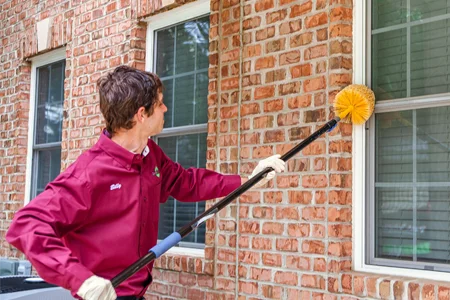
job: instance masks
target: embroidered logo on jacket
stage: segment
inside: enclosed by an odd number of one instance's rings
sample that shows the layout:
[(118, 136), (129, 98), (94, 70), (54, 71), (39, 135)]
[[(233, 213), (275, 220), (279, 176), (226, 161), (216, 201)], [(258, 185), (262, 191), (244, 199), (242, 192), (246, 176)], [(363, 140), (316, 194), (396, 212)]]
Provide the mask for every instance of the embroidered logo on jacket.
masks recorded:
[(115, 184), (113, 184), (110, 186), (110, 190), (120, 189), (121, 188), (121, 184), (119, 183)]
[(153, 173), (152, 172), (153, 175), (158, 177), (159, 178), (160, 177), (160, 173), (158, 167), (156, 166)]

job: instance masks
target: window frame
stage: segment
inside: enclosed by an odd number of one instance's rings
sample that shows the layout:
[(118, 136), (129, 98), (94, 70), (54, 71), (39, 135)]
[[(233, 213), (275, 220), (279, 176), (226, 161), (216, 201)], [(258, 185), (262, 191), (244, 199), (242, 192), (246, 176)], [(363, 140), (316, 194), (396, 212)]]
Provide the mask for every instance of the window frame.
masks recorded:
[(25, 190), (24, 205), (27, 205), (31, 200), (31, 195), (33, 183), (34, 170), (33, 169), (33, 160), (35, 156), (34, 149), (35, 151), (34, 144), (36, 121), (36, 110), (37, 78), (37, 68), (60, 61), (66, 60), (66, 48), (60, 48), (50, 52), (31, 58), (31, 76), (30, 89), (29, 108), (28, 131), (27, 147), (26, 166), (26, 173)]
[[(154, 61), (156, 57), (155, 36), (156, 31), (185, 22), (190, 20), (199, 18), (210, 14), (210, 0), (196, 0), (198, 1), (188, 3), (168, 11), (143, 19), (147, 22), (146, 43), (146, 50), (145, 71), (154, 72)], [(207, 123), (203, 124), (200, 124), (184, 126), (179, 126), (175, 128), (164, 128), (161, 133), (154, 137), (155, 143), (160, 138), (182, 135), (183, 134), (190, 134), (207, 133)], [(171, 248), (168, 252), (176, 254), (183, 253), (187, 253), (192, 256), (204, 256), (204, 244), (193, 243), (189, 242), (180, 242), (180, 246)]]
[[(367, 215), (373, 212), (373, 208), (374, 182), (373, 178), (374, 162), (374, 148), (370, 146), (374, 138), (374, 131), (369, 131), (369, 127), (374, 129), (375, 119), (373, 115), (366, 124), (353, 126), (352, 139), (352, 149), (353, 165), (352, 169), (353, 191), (352, 211), (353, 219), (353, 269), (357, 271), (398, 276), (402, 276), (433, 280), (450, 281), (450, 273), (417, 269), (411, 269), (393, 265), (389, 266), (374, 265), (368, 263), (369, 255), (373, 255), (373, 244), (370, 238), (373, 232), (373, 216)], [(353, 17), (353, 83), (364, 84), (370, 85), (371, 50), (371, 16), (370, 5), (372, 0), (366, 0), (355, 3)], [(449, 93), (436, 96), (425, 96), (386, 101), (376, 104), (374, 113), (378, 113), (390, 111), (412, 110), (427, 107), (437, 107), (450, 104)]]

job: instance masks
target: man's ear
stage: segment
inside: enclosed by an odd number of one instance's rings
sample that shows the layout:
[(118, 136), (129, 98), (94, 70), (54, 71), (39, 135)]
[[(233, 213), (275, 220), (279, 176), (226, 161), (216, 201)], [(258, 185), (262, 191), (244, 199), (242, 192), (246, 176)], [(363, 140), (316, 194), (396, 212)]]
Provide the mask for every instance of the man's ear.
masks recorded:
[(139, 108), (135, 116), (137, 121), (140, 122), (142, 122), (145, 118), (143, 117), (147, 116), (147, 114), (145, 109), (146, 108), (142, 106), (142, 107)]

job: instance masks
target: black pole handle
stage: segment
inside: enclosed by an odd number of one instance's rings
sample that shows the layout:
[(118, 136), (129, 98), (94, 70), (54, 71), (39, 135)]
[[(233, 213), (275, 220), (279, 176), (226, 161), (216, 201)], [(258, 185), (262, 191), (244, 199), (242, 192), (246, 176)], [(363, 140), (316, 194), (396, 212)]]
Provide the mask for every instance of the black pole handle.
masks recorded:
[[(206, 211), (198, 216), (191, 222), (174, 233), (170, 237), (175, 234), (178, 238), (178, 241), (186, 236), (213, 216), (218, 212), (252, 187), (258, 182), (265, 177), (265, 175), (273, 170), (272, 168), (268, 167), (263, 170), (254, 176), (210, 208)], [(176, 244), (175, 240), (172, 237), (170, 242), (165, 243), (166, 239), (161, 242), (158, 245), (166, 243), (161, 247), (154, 247), (144, 256), (139, 259), (134, 263), (111, 280), (113, 287), (117, 287), (121, 283), (127, 279), (149, 263), (160, 256), (172, 246), (168, 243)], [(331, 131), (341, 119), (337, 117), (328, 122), (285, 154), (280, 157), (285, 162), (291, 158), (327, 131)]]

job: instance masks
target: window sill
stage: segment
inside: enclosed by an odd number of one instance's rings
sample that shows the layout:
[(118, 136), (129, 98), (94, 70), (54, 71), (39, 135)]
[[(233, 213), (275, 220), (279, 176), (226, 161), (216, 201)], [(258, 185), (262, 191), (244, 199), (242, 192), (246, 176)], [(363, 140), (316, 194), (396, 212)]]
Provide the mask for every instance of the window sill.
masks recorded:
[(378, 274), (382, 276), (387, 276), (406, 277), (411, 279), (409, 280), (429, 280), (434, 281), (438, 280), (442, 282), (450, 283), (450, 273), (444, 272), (413, 269), (399, 268), (382, 266), (368, 265), (364, 264), (361, 266), (355, 266), (355, 271), (374, 274)]
[(154, 268), (158, 269), (191, 273), (198, 274), (213, 275), (214, 270), (213, 267), (213, 262), (207, 262), (205, 259), (205, 249), (196, 249), (180, 247), (175, 247), (168, 250), (165, 254), (155, 261)]
[(180, 255), (194, 257), (199, 257), (204, 258), (205, 256), (205, 251), (204, 249), (180, 247), (171, 247), (166, 253), (166, 255)]

